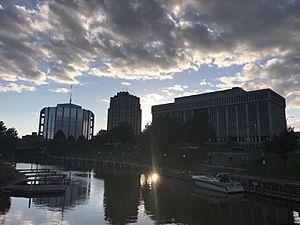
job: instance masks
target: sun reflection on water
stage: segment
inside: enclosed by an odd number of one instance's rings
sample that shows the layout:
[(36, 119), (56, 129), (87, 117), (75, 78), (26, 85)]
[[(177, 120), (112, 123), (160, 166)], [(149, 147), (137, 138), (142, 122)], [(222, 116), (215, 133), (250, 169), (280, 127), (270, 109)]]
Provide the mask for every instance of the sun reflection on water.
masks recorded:
[(154, 184), (158, 183), (160, 180), (160, 175), (154, 172), (153, 173), (145, 175), (146, 174), (141, 174), (140, 179), (140, 184), (142, 187), (147, 185), (151, 187)]

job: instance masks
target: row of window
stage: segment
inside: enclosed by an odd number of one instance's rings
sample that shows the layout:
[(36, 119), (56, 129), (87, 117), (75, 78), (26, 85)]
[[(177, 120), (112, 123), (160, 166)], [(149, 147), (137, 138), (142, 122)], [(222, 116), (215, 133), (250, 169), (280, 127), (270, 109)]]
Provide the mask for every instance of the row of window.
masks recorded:
[(62, 107), (50, 107), (42, 110), (42, 116), (39, 130), (41, 135), (42, 133), (45, 139), (53, 139), (55, 134), (58, 130), (62, 130), (66, 136), (71, 136), (77, 137), (83, 135), (87, 138), (89, 138), (91, 130), (93, 129), (93, 114), (89, 111), (84, 110), (82, 109)]
[[(209, 115), (209, 119), (213, 126), (216, 132), (216, 136), (225, 136), (229, 135), (238, 136), (246, 136), (249, 131), (249, 135), (271, 135), (272, 132), (270, 127), (269, 120), (270, 116), (268, 109), (268, 101), (263, 102), (244, 104), (207, 108), (206, 109)], [(175, 117), (183, 121), (187, 121), (193, 114), (195, 110), (189, 110), (185, 111), (180, 111), (165, 113), (153, 114), (155, 120), (158, 117)], [(285, 127), (284, 122), (285, 121), (284, 108), (276, 104), (271, 102), (271, 108), (276, 110), (277, 114), (276, 119), (272, 121), (273, 126), (277, 126), (281, 130)]]
[(236, 96), (223, 97), (217, 98), (213, 98), (200, 100), (200, 99), (189, 102), (187, 101), (191, 101), (187, 98), (186, 100), (187, 102), (185, 103), (181, 100), (178, 104), (175, 98), (175, 103), (166, 105), (158, 105), (153, 107), (153, 112), (157, 112), (165, 110), (173, 110), (186, 108), (185, 109), (193, 108), (206, 107), (220, 105), (226, 105), (230, 104), (243, 103), (247, 102), (264, 100), (268, 99), (268, 93), (265, 89), (264, 91), (249, 93)]

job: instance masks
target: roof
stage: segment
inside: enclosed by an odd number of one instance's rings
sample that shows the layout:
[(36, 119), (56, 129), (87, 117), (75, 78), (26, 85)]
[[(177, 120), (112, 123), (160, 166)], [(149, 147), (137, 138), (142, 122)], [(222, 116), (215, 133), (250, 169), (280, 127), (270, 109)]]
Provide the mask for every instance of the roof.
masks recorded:
[(78, 108), (83, 108), (81, 106), (69, 103), (64, 103), (60, 104), (57, 104), (57, 107), (63, 107)]

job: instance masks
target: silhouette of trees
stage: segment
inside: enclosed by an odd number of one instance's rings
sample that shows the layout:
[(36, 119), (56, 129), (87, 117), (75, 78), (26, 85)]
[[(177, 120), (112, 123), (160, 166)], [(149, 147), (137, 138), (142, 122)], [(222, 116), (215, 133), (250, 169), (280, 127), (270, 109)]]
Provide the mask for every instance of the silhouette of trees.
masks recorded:
[(297, 149), (298, 147), (297, 137), (294, 131), (294, 128), (290, 127), (286, 130), (286, 131), (278, 135), (275, 135), (266, 145), (266, 150), (270, 152), (273, 152), (281, 157), (284, 161), (284, 169), (288, 168), (287, 167), (288, 153), (293, 151)]
[(142, 145), (146, 147), (149, 146), (156, 150), (162, 150), (166, 151), (171, 150), (173, 151), (181, 145), (181, 144), (186, 143), (200, 145), (204, 142), (209, 140), (209, 138), (213, 137), (215, 133), (213, 128), (209, 121), (208, 117), (207, 112), (197, 112), (185, 123), (184, 123), (176, 118), (168, 117), (161, 117), (154, 120), (152, 124), (148, 124), (143, 132), (143, 137), (140, 138)]
[(118, 126), (112, 129), (107, 132), (108, 138), (108, 140), (112, 143), (120, 143), (124, 144), (129, 143), (133, 143), (135, 140), (135, 136), (131, 127), (131, 126), (126, 123), (120, 123)]
[(92, 139), (91, 142), (92, 145), (95, 146), (99, 147), (100, 146), (111, 142), (110, 137), (109, 139), (108, 131), (106, 130), (101, 129)]
[(8, 128), (5, 126), (3, 121), (0, 121), (0, 151), (5, 152), (10, 152), (14, 151), (19, 144), (19, 140), (17, 130), (14, 128)]
[(80, 148), (84, 148), (88, 146), (88, 140), (82, 135), (78, 137), (76, 143), (77, 147)]
[(75, 150), (76, 146), (76, 140), (74, 136), (72, 135), (70, 135), (66, 141), (66, 153), (71, 153)]
[(177, 119), (176, 118), (166, 117), (162, 117), (153, 121), (152, 125), (148, 127), (150, 134), (149, 136), (150, 140), (150, 146), (156, 151), (162, 150), (166, 151), (173, 150), (178, 147), (181, 142), (182, 142), (183, 136), (183, 123)]
[(50, 144), (48, 149), (53, 153), (56, 154), (64, 154), (66, 150), (66, 137), (63, 131), (61, 130), (59, 130), (55, 133), (54, 138), (54, 139), (50, 141)]
[(98, 146), (101, 145), (105, 144), (109, 142), (108, 133), (106, 130), (101, 130), (93, 137), (92, 142), (93, 144)]

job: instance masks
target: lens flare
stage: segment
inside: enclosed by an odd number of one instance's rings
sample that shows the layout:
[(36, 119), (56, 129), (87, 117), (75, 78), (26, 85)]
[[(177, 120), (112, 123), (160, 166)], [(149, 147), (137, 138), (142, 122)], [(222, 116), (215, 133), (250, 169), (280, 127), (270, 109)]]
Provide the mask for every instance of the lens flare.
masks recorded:
[(152, 175), (151, 173), (151, 179), (153, 183), (157, 183), (159, 179), (159, 175), (157, 173), (153, 173)]

